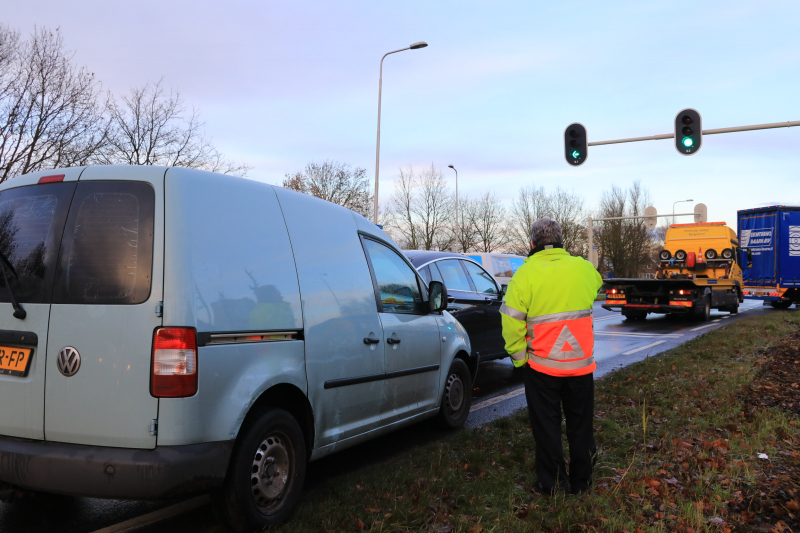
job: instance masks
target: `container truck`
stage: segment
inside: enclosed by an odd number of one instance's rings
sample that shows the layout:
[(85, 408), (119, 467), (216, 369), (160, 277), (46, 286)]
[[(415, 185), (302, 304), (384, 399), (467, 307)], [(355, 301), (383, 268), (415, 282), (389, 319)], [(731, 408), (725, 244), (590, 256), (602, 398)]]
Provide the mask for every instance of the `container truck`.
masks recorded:
[(783, 205), (740, 210), (738, 212), (738, 234), (742, 249), (748, 250), (752, 259), (752, 267), (744, 269), (743, 276), (744, 299), (762, 300), (776, 309), (785, 309), (793, 305), (800, 308), (800, 207)]
[(603, 288), (607, 298), (602, 308), (620, 312), (630, 320), (645, 319), (649, 313), (690, 315), (702, 320), (709, 320), (711, 308), (738, 314), (738, 305), (743, 301), (742, 280), (742, 265), (746, 266), (747, 255), (741, 253), (736, 233), (723, 222), (674, 224), (667, 229), (664, 249), (659, 252), (659, 266), (655, 279), (632, 279), (618, 278), (605, 280)]

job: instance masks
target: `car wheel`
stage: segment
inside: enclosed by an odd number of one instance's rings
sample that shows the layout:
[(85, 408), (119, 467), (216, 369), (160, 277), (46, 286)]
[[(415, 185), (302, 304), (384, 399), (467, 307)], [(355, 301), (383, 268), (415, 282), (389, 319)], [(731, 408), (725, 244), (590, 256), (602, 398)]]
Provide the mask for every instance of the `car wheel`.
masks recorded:
[(271, 408), (264, 411), (241, 433), (234, 451), (223, 486), (212, 495), (213, 510), (221, 520), (238, 533), (245, 533), (284, 522), (288, 519), (301, 494), (306, 468), (306, 452), (303, 434), (296, 420), (287, 412), (281, 409)]
[(440, 423), (447, 428), (453, 429), (463, 426), (468, 416), (471, 405), (473, 384), (468, 367), (462, 359), (455, 359), (450, 366), (445, 383), (439, 414)]

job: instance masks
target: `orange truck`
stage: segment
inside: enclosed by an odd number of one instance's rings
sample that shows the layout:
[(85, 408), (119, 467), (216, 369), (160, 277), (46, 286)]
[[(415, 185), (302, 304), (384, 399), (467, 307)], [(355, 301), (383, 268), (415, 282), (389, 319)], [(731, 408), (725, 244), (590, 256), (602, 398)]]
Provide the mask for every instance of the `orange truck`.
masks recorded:
[(650, 313), (691, 315), (701, 320), (709, 320), (711, 308), (736, 314), (743, 299), (742, 278), (744, 256), (740, 251), (736, 233), (723, 222), (672, 224), (667, 231), (664, 249), (659, 252), (660, 264), (655, 279), (632, 279), (618, 278), (605, 280), (603, 288), (607, 301), (601, 306), (608, 310), (619, 311), (630, 320), (643, 319)]

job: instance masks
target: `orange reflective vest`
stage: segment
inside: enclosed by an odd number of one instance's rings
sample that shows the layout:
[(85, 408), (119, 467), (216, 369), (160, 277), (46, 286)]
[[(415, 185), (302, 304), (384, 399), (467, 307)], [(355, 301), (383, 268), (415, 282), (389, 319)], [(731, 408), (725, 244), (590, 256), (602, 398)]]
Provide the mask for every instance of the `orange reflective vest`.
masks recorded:
[(602, 284), (601, 276), (590, 263), (578, 257), (572, 257), (562, 249), (556, 248), (540, 252), (528, 258), (511, 279), (501, 310), (506, 348), (516, 366), (528, 364), (537, 371), (554, 376), (578, 376), (592, 373), (596, 367), (593, 355), (593, 345), (592, 307), (595, 297)]

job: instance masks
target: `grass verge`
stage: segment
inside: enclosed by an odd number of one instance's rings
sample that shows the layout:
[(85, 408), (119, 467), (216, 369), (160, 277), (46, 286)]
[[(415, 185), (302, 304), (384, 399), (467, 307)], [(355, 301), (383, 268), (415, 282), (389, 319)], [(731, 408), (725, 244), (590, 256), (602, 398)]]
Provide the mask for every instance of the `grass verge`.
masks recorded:
[(594, 489), (584, 496), (543, 496), (534, 487), (534, 447), (525, 410), (477, 429), (459, 431), (446, 439), (403, 453), (385, 463), (334, 478), (302, 500), (289, 523), (275, 530), (290, 532), (368, 531), (380, 532), (413, 531), (455, 532), (582, 531), (636, 532), (653, 531), (774, 531), (780, 533), (800, 530), (800, 453), (799, 393), (800, 369), (800, 313), (776, 313), (743, 319), (698, 337), (663, 355), (630, 366), (596, 382), (596, 436), (600, 452)]

